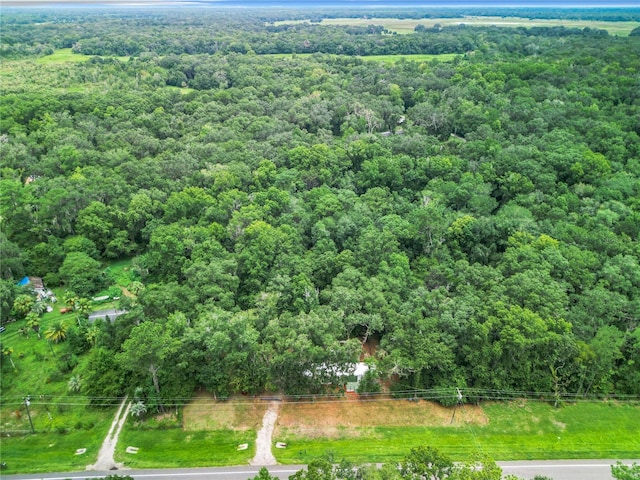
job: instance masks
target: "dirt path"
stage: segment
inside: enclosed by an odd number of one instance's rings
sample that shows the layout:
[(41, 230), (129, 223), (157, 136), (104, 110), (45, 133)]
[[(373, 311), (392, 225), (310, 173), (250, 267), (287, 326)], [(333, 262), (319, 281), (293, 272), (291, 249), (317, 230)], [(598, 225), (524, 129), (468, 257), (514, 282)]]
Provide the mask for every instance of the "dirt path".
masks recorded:
[(275, 465), (277, 462), (271, 451), (272, 439), (273, 430), (278, 416), (279, 403), (274, 401), (270, 403), (270, 404), (263, 418), (263, 425), (257, 434), (256, 445), (256, 453), (250, 464), (253, 465)]
[(114, 457), (115, 450), (120, 432), (121, 431), (131, 406), (131, 402), (124, 408), (128, 398), (125, 396), (117, 412), (107, 435), (98, 454), (98, 459), (96, 463), (85, 468), (88, 470), (97, 470), (101, 471), (114, 470), (123, 468), (123, 464), (116, 464)]

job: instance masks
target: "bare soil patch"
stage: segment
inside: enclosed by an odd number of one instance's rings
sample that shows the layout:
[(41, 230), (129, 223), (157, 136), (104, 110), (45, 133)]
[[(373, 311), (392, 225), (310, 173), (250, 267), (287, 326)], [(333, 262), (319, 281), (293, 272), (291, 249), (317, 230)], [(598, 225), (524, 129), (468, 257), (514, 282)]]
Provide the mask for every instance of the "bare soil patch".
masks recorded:
[(261, 427), (268, 404), (264, 401), (240, 398), (232, 398), (226, 401), (217, 401), (210, 394), (202, 393), (197, 395), (191, 403), (183, 408), (183, 428), (187, 431), (218, 430), (234, 430), (243, 431), (252, 429), (257, 430)]
[[(374, 435), (373, 427), (433, 426), (457, 428), (468, 425), (488, 425), (488, 418), (481, 407), (469, 404), (457, 409), (452, 424), (453, 408), (442, 406), (434, 402), (385, 399), (366, 400), (351, 397), (347, 398), (300, 402), (282, 402), (275, 425), (274, 436), (285, 432), (315, 438), (339, 438), (345, 436)], [(224, 401), (216, 401), (211, 395), (203, 393), (196, 396), (192, 402), (183, 409), (183, 428), (187, 431), (216, 430), (259, 430), (263, 424), (263, 419), (268, 407), (268, 402), (255, 399), (235, 398)]]
[(351, 436), (365, 433), (369, 436), (373, 427), (434, 426), (449, 426), (454, 428), (471, 424), (478, 425), (487, 425), (488, 419), (481, 407), (469, 405), (457, 409), (452, 424), (453, 408), (444, 407), (434, 402), (399, 400), (359, 400), (344, 399), (312, 402), (286, 403), (282, 405), (276, 427), (276, 434), (285, 431), (311, 437), (323, 437), (336, 438), (347, 435)]

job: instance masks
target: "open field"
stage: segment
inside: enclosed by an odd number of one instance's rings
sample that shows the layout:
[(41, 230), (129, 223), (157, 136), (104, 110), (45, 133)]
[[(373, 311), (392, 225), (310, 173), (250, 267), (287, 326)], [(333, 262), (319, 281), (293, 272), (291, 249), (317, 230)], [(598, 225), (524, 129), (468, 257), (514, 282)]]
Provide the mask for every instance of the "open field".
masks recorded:
[[(214, 400), (209, 394), (198, 394), (182, 411), (182, 429), (174, 415), (167, 425), (170, 428), (150, 429), (148, 423), (137, 423), (130, 419), (121, 434), (116, 452), (116, 461), (123, 462), (129, 467), (135, 468), (168, 467), (186, 467), (236, 465), (246, 464), (255, 454), (255, 446), (256, 432), (261, 426), (266, 404), (259, 402), (234, 399), (227, 402)], [(126, 453), (126, 446), (139, 447), (138, 454)], [(238, 445), (248, 443), (248, 450), (238, 450)]]
[[(247, 464), (255, 453), (256, 430), (239, 431), (227, 430), (203, 431), (186, 431), (180, 428), (157, 430), (144, 430), (132, 428), (129, 422), (121, 433), (115, 456), (115, 461), (124, 463), (129, 468), (142, 468), (165, 467), (169, 468), (238, 465)], [(127, 446), (133, 446), (139, 449), (137, 454), (130, 454), (125, 451)], [(238, 444), (249, 443), (248, 450), (238, 450)]]
[(232, 399), (226, 402), (216, 401), (208, 394), (203, 393), (196, 396), (188, 405), (184, 407), (182, 416), (184, 429), (189, 431), (208, 430), (218, 430), (233, 429), (241, 431), (250, 430), (257, 430), (261, 427), (264, 414), (267, 409), (267, 404), (263, 402)]
[[(564, 26), (570, 28), (581, 28), (606, 29), (611, 35), (627, 36), (632, 30), (640, 25), (638, 22), (617, 22), (540, 19), (531, 19), (516, 17), (488, 17), (472, 16), (474, 17), (450, 18), (408, 19), (386, 18), (333, 18), (323, 19), (321, 25), (355, 26), (382, 25), (388, 30), (402, 34), (412, 33), (417, 25), (422, 25), (429, 29), (436, 25), (447, 26), (463, 24), (473, 26), (492, 26), (515, 27)], [(284, 21), (275, 24), (286, 24), (297, 23)], [(302, 24), (305, 21), (297, 21)]]
[[(72, 62), (84, 62), (89, 60), (92, 56), (83, 54), (73, 53), (71, 48), (66, 48), (62, 49), (57, 49), (53, 54), (41, 57), (36, 60), (37, 63), (46, 65), (53, 64), (60, 64)], [(112, 57), (122, 61), (127, 61), (129, 57), (125, 56)]]
[[(286, 442), (290, 448), (274, 452), (280, 463), (306, 463), (315, 458), (331, 456), (336, 462), (344, 458), (358, 462), (386, 462), (400, 459), (414, 446), (431, 444), (458, 461), (478, 452), (499, 459), (620, 458), (637, 455), (640, 450), (640, 405), (619, 405), (604, 402), (582, 403), (556, 409), (545, 403), (528, 401), (489, 404), (479, 407), (465, 406), (457, 411), (452, 425), (453, 409), (422, 401), (417, 404), (403, 400), (378, 402), (370, 405), (353, 402), (342, 408), (336, 418), (348, 420), (344, 425), (329, 421), (326, 404), (298, 406), (294, 404), (284, 405), (273, 440)], [(322, 418), (321, 422), (313, 423), (312, 418)]]
[[(102, 412), (102, 415), (98, 417), (98, 422), (89, 430), (73, 430), (66, 433), (51, 432), (47, 433), (39, 433), (35, 435), (14, 436), (0, 439), (1, 462), (6, 462), (8, 469), (6, 473), (29, 472), (48, 472), (78, 470), (84, 470), (87, 465), (95, 463), (99, 450), (111, 424), (110, 416), (114, 413), (110, 409)], [(85, 454), (76, 455), (76, 450), (86, 448)]]
[[(409, 61), (422, 62), (426, 62), (434, 60), (445, 62), (451, 61), (461, 55), (453, 53), (454, 54), (401, 54), (379, 55), (362, 56), (356, 57), (366, 61), (376, 61), (391, 64), (395, 63), (403, 59)], [(315, 54), (295, 54), (287, 53), (285, 54), (271, 54), (259, 55), (262, 57), (281, 58), (304, 57), (309, 57)]]
[(451, 54), (424, 54), (402, 55), (401, 54), (395, 55), (379, 55), (363, 56), (359, 58), (368, 61), (376, 61), (390, 64), (395, 63), (403, 59), (408, 61), (423, 62), (429, 62), (435, 60), (443, 62), (450, 62), (461, 55), (453, 53)]
[(37, 63), (46, 65), (49, 64), (65, 63), (74, 62), (84, 62), (89, 60), (91, 56), (81, 54), (77, 54), (73, 53), (71, 48), (57, 49), (53, 54), (41, 57), (36, 60)]

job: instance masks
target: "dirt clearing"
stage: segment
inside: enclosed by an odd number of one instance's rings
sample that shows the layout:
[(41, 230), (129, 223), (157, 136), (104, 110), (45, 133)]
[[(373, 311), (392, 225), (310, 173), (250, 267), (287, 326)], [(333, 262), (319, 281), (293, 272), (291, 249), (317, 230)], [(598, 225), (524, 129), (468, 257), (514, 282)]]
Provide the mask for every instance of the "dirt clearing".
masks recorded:
[(357, 435), (359, 430), (375, 427), (432, 426), (450, 426), (454, 428), (471, 424), (484, 425), (488, 423), (488, 419), (481, 407), (467, 405), (457, 409), (452, 424), (453, 408), (445, 408), (435, 402), (399, 400), (357, 400), (346, 399), (300, 403), (284, 403), (281, 408), (276, 430), (276, 434), (282, 429), (290, 433), (294, 432), (311, 437), (333, 437), (346, 434)]
[(216, 401), (210, 394), (198, 394), (190, 404), (184, 407), (183, 414), (183, 430), (199, 431), (206, 430), (236, 430), (241, 431), (253, 429), (257, 430), (262, 426), (263, 418), (268, 406), (266, 402), (258, 400), (239, 398), (233, 398), (226, 401)]
[[(456, 428), (468, 425), (487, 425), (488, 418), (482, 408), (474, 405), (466, 405), (457, 409), (453, 417), (454, 409), (441, 406), (434, 402), (385, 399), (367, 400), (354, 398), (320, 400), (301, 402), (282, 402), (275, 425), (275, 435), (285, 430), (290, 433), (295, 433), (315, 438), (322, 437), (333, 437), (345, 434), (356, 435), (360, 432), (366, 432), (373, 427), (402, 427), (406, 426), (447, 427)], [(259, 400), (239, 398), (221, 402), (206, 394), (200, 394), (184, 409), (183, 422), (184, 430), (258, 430), (262, 427), (264, 415), (268, 407), (268, 402)]]

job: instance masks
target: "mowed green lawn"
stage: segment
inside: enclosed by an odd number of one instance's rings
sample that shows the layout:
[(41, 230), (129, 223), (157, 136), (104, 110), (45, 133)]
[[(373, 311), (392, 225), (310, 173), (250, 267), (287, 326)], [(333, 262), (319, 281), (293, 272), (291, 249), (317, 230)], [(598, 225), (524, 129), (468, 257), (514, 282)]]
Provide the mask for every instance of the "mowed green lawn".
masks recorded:
[[(185, 431), (180, 428), (157, 430), (146, 430), (133, 428), (130, 421), (125, 427), (120, 435), (115, 457), (117, 462), (122, 462), (129, 468), (153, 468), (157, 467), (170, 468), (238, 465), (247, 464), (255, 454), (255, 442), (257, 434), (255, 430), (237, 431), (224, 430), (220, 431)], [(125, 449), (129, 446), (138, 448), (137, 453), (127, 453)], [(248, 449), (239, 451), (238, 446), (248, 443)]]
[(471, 424), (455, 427), (393, 427), (346, 430), (337, 436), (308, 438), (283, 431), (276, 440), (288, 443), (287, 449), (273, 449), (278, 462), (291, 464), (306, 463), (317, 458), (330, 458), (334, 461), (346, 459), (356, 462), (382, 462), (397, 461), (404, 457), (411, 448), (421, 445), (434, 446), (456, 460), (463, 460), (474, 454), (485, 454), (497, 460), (538, 459), (617, 458), (636, 458), (640, 449), (640, 405), (619, 405), (611, 403), (581, 403), (556, 409), (546, 403), (536, 402), (492, 403), (483, 407), (490, 421), (485, 425)]
[[(82, 429), (76, 430), (72, 427), (67, 433), (59, 433), (55, 431), (18, 436), (9, 434), (0, 438), (0, 459), (7, 464), (6, 474), (84, 470), (86, 466), (96, 462), (99, 450), (111, 424), (112, 409), (102, 411), (95, 425), (88, 429), (86, 424)], [(76, 454), (78, 449), (86, 449), (84, 454)], [(52, 416), (57, 417), (56, 410)]]
[[(612, 35), (627, 36), (634, 28), (639, 27), (640, 23), (631, 21), (623, 22), (592, 21), (584, 20), (538, 19), (532, 19), (516, 17), (506, 17), (474, 16), (473, 17), (451, 18), (409, 19), (385, 18), (331, 18), (323, 19), (320, 25), (357, 26), (382, 25), (389, 31), (404, 34), (412, 33), (417, 25), (421, 25), (431, 29), (434, 25), (449, 26), (463, 24), (471, 26), (490, 26), (517, 27), (564, 26), (568, 28), (582, 28), (602, 29), (606, 30)], [(275, 24), (283, 24), (302, 23), (306, 21), (282, 21)]]

